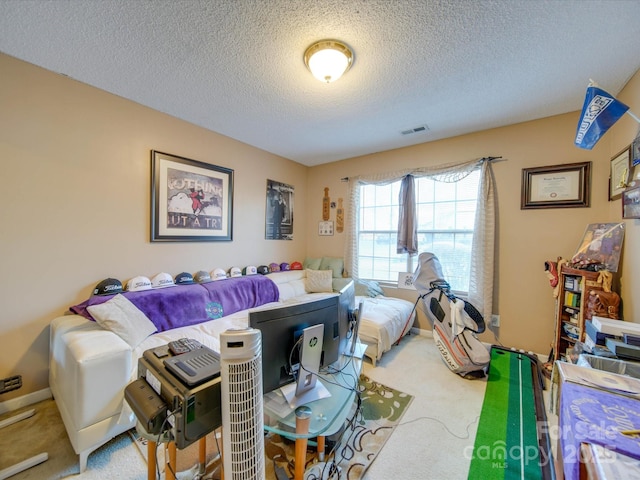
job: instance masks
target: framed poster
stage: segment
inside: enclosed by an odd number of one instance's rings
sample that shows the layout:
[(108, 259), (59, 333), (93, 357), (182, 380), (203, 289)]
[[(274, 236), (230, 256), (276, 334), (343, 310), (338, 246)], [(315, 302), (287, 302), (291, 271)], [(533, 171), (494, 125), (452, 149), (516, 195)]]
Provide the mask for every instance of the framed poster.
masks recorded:
[(157, 151), (151, 151), (152, 172), (151, 191), (151, 242), (174, 242), (231, 241), (233, 221), (233, 170)]
[(591, 162), (567, 164), (552, 166), (538, 167), (522, 169), (521, 209), (557, 208), (580, 207), (589, 207), (590, 201), (590, 180)]
[(622, 192), (624, 191), (628, 183), (629, 179), (630, 164), (631, 146), (628, 146), (611, 159), (610, 167), (609, 188), (609, 199), (610, 201), (621, 197)]
[(293, 215), (294, 193), (294, 187), (287, 184), (267, 179), (266, 201), (265, 239), (293, 240)]

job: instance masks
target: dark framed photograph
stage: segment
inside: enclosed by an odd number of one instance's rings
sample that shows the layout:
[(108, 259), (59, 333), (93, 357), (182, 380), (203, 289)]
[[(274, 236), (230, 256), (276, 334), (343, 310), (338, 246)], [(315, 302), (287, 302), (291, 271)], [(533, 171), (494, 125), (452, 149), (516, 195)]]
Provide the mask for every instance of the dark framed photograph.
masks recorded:
[(183, 242), (232, 241), (233, 213), (233, 170), (157, 151), (151, 151), (152, 172), (151, 191), (151, 242)]
[(613, 157), (612, 158), (610, 164), (609, 191), (609, 199), (610, 201), (621, 197), (622, 192), (625, 190), (629, 181), (630, 167), (631, 146), (628, 146)]
[(633, 141), (631, 145), (631, 157), (632, 167), (634, 167), (638, 165), (640, 165), (640, 131)]
[(635, 185), (628, 188), (622, 192), (622, 217), (629, 219), (640, 219), (640, 185)]
[(591, 162), (575, 163), (522, 169), (521, 209), (565, 208), (590, 207), (590, 186)]
[(267, 180), (266, 197), (265, 239), (286, 240), (293, 240), (293, 224), (294, 186), (272, 180)]

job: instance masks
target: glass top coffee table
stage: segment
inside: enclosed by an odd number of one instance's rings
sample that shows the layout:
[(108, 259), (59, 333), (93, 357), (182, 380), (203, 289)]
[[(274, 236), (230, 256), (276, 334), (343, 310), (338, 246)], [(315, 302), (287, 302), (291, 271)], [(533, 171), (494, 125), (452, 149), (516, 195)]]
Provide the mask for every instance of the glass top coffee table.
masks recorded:
[(338, 361), (318, 374), (318, 383), (329, 392), (329, 396), (291, 408), (280, 388), (265, 395), (263, 404), (264, 416), (264, 429), (269, 432), (278, 434), (284, 437), (296, 440), (295, 465), (296, 472), (295, 479), (301, 479), (304, 472), (304, 461), (307, 443), (307, 439), (318, 437), (318, 444), (319, 460), (323, 462), (324, 446), (324, 439), (340, 430), (344, 424), (351, 409), (358, 387), (358, 381), (362, 365), (362, 358), (341, 355)]

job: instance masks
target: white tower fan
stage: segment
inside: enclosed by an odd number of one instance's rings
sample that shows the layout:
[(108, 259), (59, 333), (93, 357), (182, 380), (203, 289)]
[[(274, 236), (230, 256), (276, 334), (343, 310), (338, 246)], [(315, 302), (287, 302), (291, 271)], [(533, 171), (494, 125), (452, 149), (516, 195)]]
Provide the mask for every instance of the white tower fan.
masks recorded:
[(256, 329), (249, 328), (236, 330), (230, 329), (220, 334), (221, 388), (223, 448), (222, 454), (225, 480), (265, 480), (263, 400), (261, 332)]

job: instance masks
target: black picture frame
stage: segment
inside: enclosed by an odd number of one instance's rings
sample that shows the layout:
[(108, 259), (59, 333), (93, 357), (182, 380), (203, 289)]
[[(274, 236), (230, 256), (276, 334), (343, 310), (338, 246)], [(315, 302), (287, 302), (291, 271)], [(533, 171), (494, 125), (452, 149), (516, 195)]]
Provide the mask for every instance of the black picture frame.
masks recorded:
[(151, 242), (192, 242), (231, 241), (233, 229), (233, 194), (234, 170), (170, 154), (151, 150)]
[(591, 161), (551, 166), (535, 167), (522, 169), (521, 209), (566, 208), (590, 207), (590, 191)]

